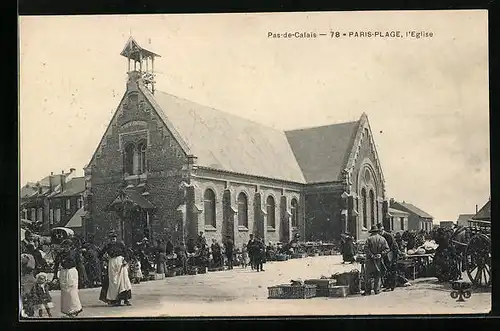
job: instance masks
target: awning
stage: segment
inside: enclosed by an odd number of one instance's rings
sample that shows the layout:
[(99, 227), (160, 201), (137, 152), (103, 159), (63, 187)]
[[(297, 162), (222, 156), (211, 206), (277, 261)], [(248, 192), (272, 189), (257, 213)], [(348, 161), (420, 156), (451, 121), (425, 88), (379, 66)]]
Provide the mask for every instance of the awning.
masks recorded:
[(131, 204), (147, 210), (154, 209), (154, 205), (137, 191), (138, 190), (132, 189), (125, 189), (115, 198), (108, 208), (114, 209), (116, 206), (123, 205), (129, 203)]
[(73, 216), (65, 226), (67, 228), (77, 228), (82, 227), (82, 219), (85, 215), (86, 213), (84, 209), (84, 207), (81, 207)]

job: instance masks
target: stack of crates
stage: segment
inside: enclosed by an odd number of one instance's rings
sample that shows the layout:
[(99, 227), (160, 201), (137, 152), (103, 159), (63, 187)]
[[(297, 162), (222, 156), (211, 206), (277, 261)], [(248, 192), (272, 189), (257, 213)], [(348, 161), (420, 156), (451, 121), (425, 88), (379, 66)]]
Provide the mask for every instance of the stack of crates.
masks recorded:
[(335, 279), (310, 279), (303, 282), (307, 285), (315, 285), (316, 287), (316, 296), (319, 297), (327, 297), (331, 294), (330, 293), (329, 289), (334, 287), (337, 283)]

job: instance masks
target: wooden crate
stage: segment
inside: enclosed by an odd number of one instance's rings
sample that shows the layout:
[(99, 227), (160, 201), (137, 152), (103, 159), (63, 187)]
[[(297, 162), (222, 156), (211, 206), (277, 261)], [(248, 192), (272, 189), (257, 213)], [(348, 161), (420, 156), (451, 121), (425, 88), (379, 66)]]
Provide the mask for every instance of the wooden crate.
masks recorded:
[(350, 272), (348, 272), (337, 274), (333, 276), (337, 281), (337, 285), (342, 286), (348, 286), (349, 288), (349, 294), (355, 294), (360, 293), (361, 281), (360, 273), (357, 269)]
[(331, 297), (346, 297), (349, 293), (349, 286), (345, 286), (341, 285), (343, 286), (335, 286), (328, 288), (329, 294), (328, 296)]
[(157, 273), (154, 275), (156, 281), (157, 280), (163, 280), (165, 277), (166, 276), (162, 273)]
[(309, 285), (315, 285), (316, 287), (316, 296), (319, 297), (328, 297), (329, 295), (329, 288), (336, 286), (337, 283), (335, 279), (311, 279), (304, 281), (304, 284)]
[(308, 299), (316, 297), (316, 285), (303, 285), (293, 286), (289, 284), (277, 285), (279, 286), (268, 287), (269, 294), (268, 299)]

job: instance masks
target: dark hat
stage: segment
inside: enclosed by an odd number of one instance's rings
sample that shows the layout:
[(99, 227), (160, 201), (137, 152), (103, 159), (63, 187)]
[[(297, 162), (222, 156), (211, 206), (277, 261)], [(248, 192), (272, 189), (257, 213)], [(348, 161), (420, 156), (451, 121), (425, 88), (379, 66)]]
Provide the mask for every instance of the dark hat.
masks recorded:
[(109, 237), (112, 238), (116, 238), (117, 236), (116, 232), (113, 230), (111, 230), (108, 234)]
[(379, 232), (379, 228), (378, 227), (374, 225), (374, 227), (373, 225), (369, 231), (369, 233), (377, 233)]
[(382, 224), (383, 223), (377, 223), (377, 228), (379, 229), (383, 229), (384, 228)]
[(251, 233), (249, 236), (252, 237), (255, 235)]

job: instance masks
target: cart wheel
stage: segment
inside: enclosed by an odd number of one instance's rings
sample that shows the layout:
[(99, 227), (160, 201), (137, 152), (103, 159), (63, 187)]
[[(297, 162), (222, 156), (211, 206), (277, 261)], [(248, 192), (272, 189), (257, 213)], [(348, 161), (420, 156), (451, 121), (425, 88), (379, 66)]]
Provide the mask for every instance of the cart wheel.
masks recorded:
[(459, 295), (457, 291), (452, 291), (450, 294), (451, 298), (456, 299), (457, 299)]
[(492, 270), (491, 261), (491, 239), (487, 236), (483, 234), (478, 234), (471, 239), (466, 249), (465, 255), (466, 263), (467, 263), (466, 268), (467, 274), (472, 283), (476, 286), (481, 287), (489, 287), (491, 284), (491, 268)]
[(469, 291), (465, 291), (463, 295), (464, 295), (464, 298), (469, 299), (471, 296), (471, 292)]

